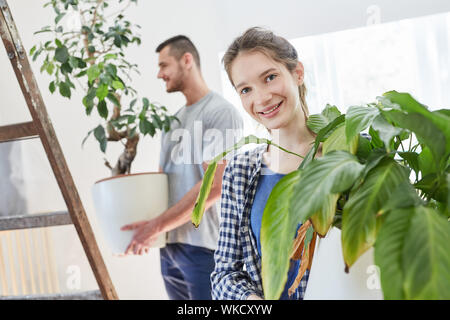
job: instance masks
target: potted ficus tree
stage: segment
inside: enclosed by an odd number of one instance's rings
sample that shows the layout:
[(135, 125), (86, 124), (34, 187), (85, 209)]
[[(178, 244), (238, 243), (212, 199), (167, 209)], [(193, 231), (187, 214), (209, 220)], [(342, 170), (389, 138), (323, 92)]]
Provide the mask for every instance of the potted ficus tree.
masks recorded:
[[(262, 274), (265, 299), (277, 299), (285, 286), (290, 259), (302, 257), (298, 280), (304, 273), (307, 266), (311, 265), (310, 278), (304, 298), (367, 299), (371, 297), (366, 291), (372, 289), (367, 281), (374, 269), (379, 271), (382, 293), (378, 298), (391, 299), (450, 299), (450, 159), (450, 109), (431, 111), (408, 94), (391, 91), (378, 98), (376, 103), (351, 107), (342, 115), (336, 107), (327, 105), (321, 114), (311, 116), (306, 125), (317, 134), (315, 143), (298, 169), (282, 178), (274, 188), (267, 202), (263, 216), (261, 233), (262, 253)], [(199, 225), (204, 209), (204, 204), (215, 169), (215, 161), (207, 169), (192, 219), (194, 225)], [(250, 136), (216, 157), (217, 161), (230, 152), (248, 143), (271, 143), (271, 141)], [(353, 277), (355, 269), (362, 259), (364, 264), (359, 267), (366, 275)], [(314, 157), (321, 143), (323, 157)], [(297, 222), (302, 222), (303, 226), (295, 235)], [(319, 235), (318, 241), (314, 241), (314, 233)], [(369, 136), (362, 134), (367, 128)]]
[[(142, 136), (154, 136), (158, 130), (170, 130), (170, 122), (177, 119), (169, 114), (166, 107), (153, 103), (147, 98), (139, 98), (138, 94), (132, 86), (132, 72), (139, 73), (137, 65), (127, 59), (125, 49), (133, 44), (140, 45), (141, 40), (136, 31), (140, 27), (127, 20), (124, 15), (128, 6), (138, 0), (118, 0), (111, 6), (111, 1), (97, 0), (51, 0), (43, 5), (52, 7), (55, 17), (53, 26), (45, 26), (34, 34), (49, 34), (48, 41), (39, 43), (29, 51), (34, 62), (39, 56), (43, 58), (41, 72), (47, 72), (51, 79), (49, 89), (51, 93), (58, 92), (63, 97), (70, 99), (74, 90), (81, 90), (85, 94), (80, 104), (85, 110), (87, 116), (99, 116), (101, 122), (87, 134), (82, 143), (82, 146), (88, 137), (93, 135), (98, 142), (101, 151), (105, 153), (109, 142), (121, 143), (125, 148), (113, 166), (105, 159), (105, 165), (110, 169), (112, 177), (96, 182), (93, 188), (94, 203), (99, 220), (113, 253), (122, 253), (131, 239), (132, 231), (125, 232), (119, 231), (122, 225), (159, 214), (167, 208), (168, 191), (166, 174), (160, 173), (148, 173), (130, 174), (131, 165), (136, 156), (138, 144)], [(156, 245), (163, 245), (163, 235), (160, 240)]]

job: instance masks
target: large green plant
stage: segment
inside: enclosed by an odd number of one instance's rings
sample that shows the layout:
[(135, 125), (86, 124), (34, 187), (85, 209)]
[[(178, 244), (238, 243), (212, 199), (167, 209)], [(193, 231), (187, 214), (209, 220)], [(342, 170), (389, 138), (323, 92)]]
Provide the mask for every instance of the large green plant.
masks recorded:
[[(115, 11), (110, 8), (111, 1), (99, 0), (50, 0), (43, 7), (52, 6), (55, 16), (53, 26), (46, 26), (34, 34), (45, 33), (50, 35), (49, 40), (33, 47), (29, 52), (34, 62), (39, 56), (43, 57), (41, 72), (47, 72), (52, 79), (48, 87), (51, 93), (58, 92), (62, 96), (70, 99), (77, 86), (85, 93), (82, 102), (87, 116), (97, 113), (101, 120), (100, 124), (88, 132), (83, 144), (92, 133), (99, 143), (101, 151), (105, 152), (109, 141), (120, 142), (126, 147), (113, 168), (107, 160), (106, 164), (111, 170), (113, 175), (128, 173), (136, 154), (140, 135), (154, 136), (158, 130), (168, 131), (172, 120), (177, 118), (168, 114), (166, 107), (150, 102), (148, 98), (138, 98), (137, 92), (131, 85), (131, 72), (139, 73), (137, 65), (127, 60), (125, 49), (132, 44), (140, 44), (141, 40), (136, 31), (140, 27), (127, 20), (124, 15), (129, 5), (138, 0), (117, 0), (114, 6), (121, 9)], [(130, 97), (125, 102), (124, 96)]]
[[(312, 233), (303, 229), (301, 245), (298, 236), (293, 246), (296, 228), (300, 221), (308, 226), (323, 237), (333, 225), (342, 230), (342, 249), (347, 271), (363, 253), (373, 246), (375, 262), (380, 268), (381, 285), (385, 299), (450, 299), (450, 212), (449, 208), (450, 190), (450, 109), (431, 111), (408, 94), (391, 91), (378, 98), (376, 103), (350, 107), (346, 115), (341, 114), (336, 107), (328, 105), (321, 114), (310, 116), (307, 126), (317, 134), (316, 141), (298, 169), (282, 178), (272, 191), (264, 211), (261, 231), (262, 253), (262, 273), (264, 292), (266, 299), (277, 299), (285, 286), (290, 257), (299, 257), (298, 250), (303, 251), (306, 258)], [(207, 169), (197, 203), (192, 216), (192, 222), (198, 227), (204, 209), (203, 204), (207, 196), (215, 169), (214, 161)], [(228, 153), (246, 143), (272, 143), (252, 136), (245, 138), (233, 148), (216, 157), (216, 162)], [(321, 144), (323, 157), (314, 158)], [(363, 131), (368, 130), (370, 137), (364, 137)]]

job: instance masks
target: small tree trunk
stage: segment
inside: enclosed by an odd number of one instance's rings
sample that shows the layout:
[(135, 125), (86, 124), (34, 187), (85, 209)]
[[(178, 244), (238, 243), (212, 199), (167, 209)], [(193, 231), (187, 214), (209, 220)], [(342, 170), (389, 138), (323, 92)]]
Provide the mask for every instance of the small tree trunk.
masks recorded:
[(113, 168), (106, 160), (105, 164), (111, 171), (111, 176), (115, 176), (123, 174), (130, 174), (131, 165), (136, 155), (137, 151), (137, 145), (139, 141), (139, 135), (136, 134), (133, 138), (127, 138), (127, 142), (126, 142), (124, 151), (120, 156), (115, 166)]

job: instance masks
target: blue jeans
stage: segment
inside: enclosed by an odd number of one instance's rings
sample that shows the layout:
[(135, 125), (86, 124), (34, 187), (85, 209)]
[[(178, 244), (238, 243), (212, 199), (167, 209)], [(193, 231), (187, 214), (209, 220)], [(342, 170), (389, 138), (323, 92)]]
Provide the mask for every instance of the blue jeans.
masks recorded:
[(214, 269), (214, 251), (209, 249), (180, 243), (171, 243), (160, 249), (161, 270), (166, 290), (170, 300), (211, 300), (211, 288), (210, 275)]

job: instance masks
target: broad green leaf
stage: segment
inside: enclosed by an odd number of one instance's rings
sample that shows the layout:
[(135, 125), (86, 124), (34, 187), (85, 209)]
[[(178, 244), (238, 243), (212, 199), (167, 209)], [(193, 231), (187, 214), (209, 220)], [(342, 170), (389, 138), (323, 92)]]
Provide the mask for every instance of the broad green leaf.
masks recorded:
[(74, 86), (73, 82), (71, 82), (69, 77), (67, 76), (66, 75), (65, 81), (71, 88), (75, 89), (75, 84)]
[(128, 115), (127, 118), (127, 123), (128, 125), (134, 123), (136, 119), (136, 116), (134, 115)]
[(98, 78), (100, 74), (100, 70), (98, 66), (99, 65), (94, 64), (87, 70), (88, 80), (90, 82), (91, 82)]
[(404, 245), (402, 255), (402, 263), (404, 278), (403, 286), (406, 299), (450, 299), (450, 223), (432, 208), (416, 207), (410, 223), (409, 229), (404, 239)]
[(309, 165), (304, 168), (302, 175), (302, 183), (296, 186), (294, 190), (295, 196), (292, 202), (294, 212), (297, 214), (296, 220), (303, 222), (308, 219), (322, 208), (324, 199), (331, 194), (338, 194), (345, 191), (351, 187), (357, 179), (365, 166), (360, 164), (355, 156), (345, 151), (332, 151), (320, 158), (315, 160)]
[(446, 115), (444, 116), (450, 117), (450, 109), (438, 109), (440, 110), (436, 110), (431, 113)]
[(417, 188), (421, 190), (428, 194), (432, 194), (437, 188), (439, 184), (439, 176), (435, 173), (431, 173), (421, 178), (422, 179), (413, 185)]
[(432, 112), (429, 111), (426, 106), (420, 103), (416, 100), (408, 93), (401, 93), (394, 91), (390, 91), (382, 95), (387, 98), (394, 103), (398, 104), (401, 108), (401, 109), (410, 113), (418, 113), (434, 123), (435, 126), (440, 129), (442, 133), (445, 137), (446, 144), (445, 150), (447, 155), (450, 151), (450, 125), (449, 127), (450, 119), (449, 112), (439, 110)]
[(121, 81), (114, 80), (112, 83), (112, 87), (117, 90), (123, 90), (124, 88), (124, 87)]
[(383, 142), (379, 136), (378, 132), (375, 130), (374, 130), (372, 126), (370, 126), (369, 131), (369, 135), (371, 136), (371, 140), (370, 143), (373, 149), (383, 148), (384, 147), (384, 143)]
[(304, 159), (300, 165), (298, 169), (302, 169), (308, 165), (314, 158), (318, 150), (320, 143), (322, 142), (331, 135), (331, 134), (339, 125), (345, 121), (345, 115), (342, 115), (336, 118), (325, 127), (321, 129), (317, 135), (315, 142), (313, 146)]
[(69, 62), (70, 66), (74, 69), (78, 68), (78, 59), (76, 57), (72, 56), (69, 57)]
[(58, 24), (61, 19), (65, 16), (65, 13), (60, 13), (60, 15), (59, 13), (55, 19), (55, 24)]
[(106, 54), (104, 57), (104, 59), (105, 61), (111, 59), (117, 59), (117, 55), (115, 54)]
[(164, 122), (164, 131), (167, 132), (171, 129), (170, 128), (171, 121), (175, 119), (179, 121), (175, 116), (175, 118), (171, 117), (165, 117)]
[(375, 243), (377, 228), (376, 217), (380, 210), (395, 190), (399, 184), (409, 180), (404, 168), (391, 158), (383, 158), (376, 167), (369, 171), (365, 179), (358, 189), (352, 191), (348, 201), (344, 207), (342, 218), (342, 244), (344, 259), (347, 267), (351, 267), (359, 257)]
[(107, 105), (106, 104), (105, 100), (100, 100), (97, 106), (97, 109), (99, 114), (102, 118), (107, 119), (108, 113)]
[(450, 173), (445, 173), (439, 177), (439, 183), (438, 187), (433, 196), (433, 198), (440, 202), (448, 205), (450, 202)]
[(326, 235), (332, 224), (335, 216), (336, 211), (336, 207), (337, 201), (340, 195), (338, 194), (331, 194), (324, 197), (323, 204), (322, 208), (317, 212), (311, 216), (311, 221), (314, 227), (314, 230), (322, 237)]
[(46, 60), (45, 60), (42, 65), (40, 69), (41, 74), (44, 70), (46, 70), (48, 65), (48, 61)]
[(342, 150), (347, 151), (355, 155), (357, 148), (359, 135), (354, 136), (350, 143), (347, 142), (345, 128), (345, 124), (342, 125), (335, 129), (331, 135), (323, 142), (322, 149), (323, 154), (329, 153), (330, 151), (337, 150)]
[(62, 47), (63, 46), (62, 42), (58, 39), (56, 37), (55, 41), (54, 41), (57, 46), (58, 47)]
[(308, 128), (310, 128), (313, 132), (317, 133), (322, 129), (325, 127), (336, 118), (341, 115), (341, 114), (337, 107), (327, 104), (326, 108), (319, 114), (315, 114), (308, 117), (307, 124)]
[(379, 214), (384, 214), (391, 210), (409, 207), (419, 206), (424, 204), (424, 202), (418, 195), (416, 191), (409, 181), (405, 181), (397, 185), (396, 189), (392, 192), (391, 196), (385, 202), (379, 212)]
[(336, 118), (341, 115), (341, 113), (336, 106), (333, 106), (329, 104), (327, 104), (325, 108), (322, 112), (321, 114), (327, 119), (328, 119), (328, 123), (332, 121)]
[(371, 141), (368, 139), (362, 136), (361, 135), (358, 139), (358, 143), (357, 148), (356, 155), (359, 159), (366, 160), (367, 160), (372, 150), (371, 145)]
[(54, 64), (50, 62), (47, 66), (46, 70), (49, 75), (52, 75), (54, 70), (55, 66)]
[(56, 89), (55, 84), (54, 80), (53, 82), (52, 80), (49, 85), (49, 91), (53, 94)]
[(34, 52), (35, 52), (37, 47), (36, 46), (35, 44), (30, 50), (29, 53), (30, 56), (33, 56)]
[(85, 61), (81, 58), (77, 57), (74, 58), (77, 60), (77, 64), (78, 68), (86, 68), (86, 66), (87, 66)]
[(152, 116), (151, 116), (154, 121), (157, 125), (159, 129), (162, 129), (163, 127), (163, 123), (159, 116), (156, 114), (152, 114)]
[(113, 78), (112, 80), (112, 78), (108, 73), (102, 72), (99, 77), (100, 82), (99, 83), (100, 85), (103, 84), (110, 86), (112, 85)]
[[(384, 149), (374, 149), (370, 154), (366, 162), (363, 170), (361, 174), (361, 179), (365, 180), (367, 174), (375, 167), (385, 158), (389, 156), (388, 155), (385, 151)], [(358, 187), (359, 185), (355, 186)]]
[(96, 95), (100, 101), (104, 100), (104, 99), (108, 94), (108, 85), (104, 84), (99, 86), (96, 92)]
[(116, 96), (112, 93), (111, 92), (107, 94), (107, 98), (116, 106), (120, 107), (120, 103)]
[(62, 64), (60, 68), (62, 74), (67, 75), (69, 75), (73, 70), (74, 69), (70, 66), (69, 62), (66, 62)]
[(94, 104), (93, 100), (88, 100), (88, 98), (86, 95), (82, 100), (85, 107), (86, 115), (90, 115), (93, 109), (94, 105)]
[(444, 203), (448, 203), (450, 198), (449, 188), (449, 181), (450, 173), (444, 173), (438, 176), (436, 173), (432, 173), (425, 176), (419, 181), (413, 185), (418, 189), (422, 190), (427, 196), (432, 198), (440, 202)]
[[(196, 228), (198, 227), (202, 218), (206, 206), (206, 202), (209, 196), (212, 187), (215, 174), (217, 167), (217, 161), (213, 161), (213, 162), (209, 164), (207, 169), (203, 177), (201, 190), (197, 198), (196, 202), (194, 206), (194, 211), (192, 215), (192, 222)], [(198, 214), (194, 213), (198, 212)]]
[(390, 151), (389, 148), (393, 137), (399, 135), (402, 131), (402, 129), (394, 126), (387, 121), (383, 116), (382, 114), (378, 114), (380, 115), (376, 116), (372, 123), (372, 128), (377, 131), (380, 138), (383, 142), (388, 151)]
[(104, 128), (101, 124), (94, 129), (94, 135), (98, 142), (99, 142), (101, 151), (104, 152), (106, 151), (107, 140)]
[(113, 64), (108, 64), (105, 66), (105, 70), (112, 76), (115, 77), (117, 76), (117, 69), (115, 65)]
[(379, 111), (377, 108), (368, 106), (353, 106), (348, 109), (345, 120), (346, 128), (346, 132), (347, 142), (349, 142), (357, 135), (362, 131), (369, 127), (372, 123), (376, 116), (379, 115)]
[(140, 120), (139, 125), (139, 129), (143, 135), (150, 133), (150, 135), (152, 131), (152, 127), (154, 131), (154, 128), (150, 122), (145, 118), (144, 118)]
[(436, 173), (437, 171), (436, 164), (434, 160), (433, 162), (433, 156), (430, 149), (428, 147), (424, 147), (418, 157), (418, 161), (419, 167), (423, 177), (432, 173)]
[(419, 142), (426, 145), (431, 151), (437, 167), (439, 167), (444, 157), (446, 145), (446, 138), (440, 129), (431, 121), (420, 113), (412, 113), (406, 114), (400, 111), (394, 110), (389, 111), (382, 111), (383, 114), (399, 126), (414, 132)]
[(62, 81), (59, 85), (59, 90), (60, 94), (64, 97), (66, 97), (70, 99), (71, 95), (71, 91), (69, 85), (67, 83), (63, 82)]
[(380, 229), (375, 245), (375, 254), (374, 252), (375, 263), (380, 269), (380, 278), (384, 299), (389, 300), (399, 300), (405, 298), (403, 287), (403, 271), (402, 254), (406, 235), (409, 229), (411, 218), (414, 213), (414, 207), (393, 210), (388, 214), (386, 219)]
[(118, 47), (119, 48), (120, 48), (122, 44), (122, 40), (120, 36), (119, 35), (115, 35), (114, 38), (114, 45)]
[(274, 187), (267, 201), (262, 218), (261, 231), (262, 270), (262, 279), (265, 299), (279, 299), (287, 280), (293, 241), (295, 237), (295, 233), (299, 222), (294, 219), (295, 215), (291, 210), (290, 202), (293, 196), (293, 189), (300, 179), (301, 171), (297, 170), (283, 177)]
[(87, 74), (87, 70), (84, 70), (75, 75), (76, 78), (79, 78)]
[(55, 50), (55, 60), (59, 62), (64, 63), (68, 61), (69, 57), (69, 53), (67, 47), (63, 46), (64, 47), (60, 47)]
[(149, 124), (147, 133), (152, 137), (155, 135), (156, 131), (156, 129), (153, 123), (152, 122), (148, 122)]
[(149, 108), (150, 103), (148, 99), (149, 98), (142, 98), (143, 106), (143, 107), (148, 109), (148, 106)]
[(419, 154), (415, 152), (398, 152), (399, 156), (405, 160), (410, 168), (416, 172), (416, 174), (418, 173), (420, 169), (419, 164)]

